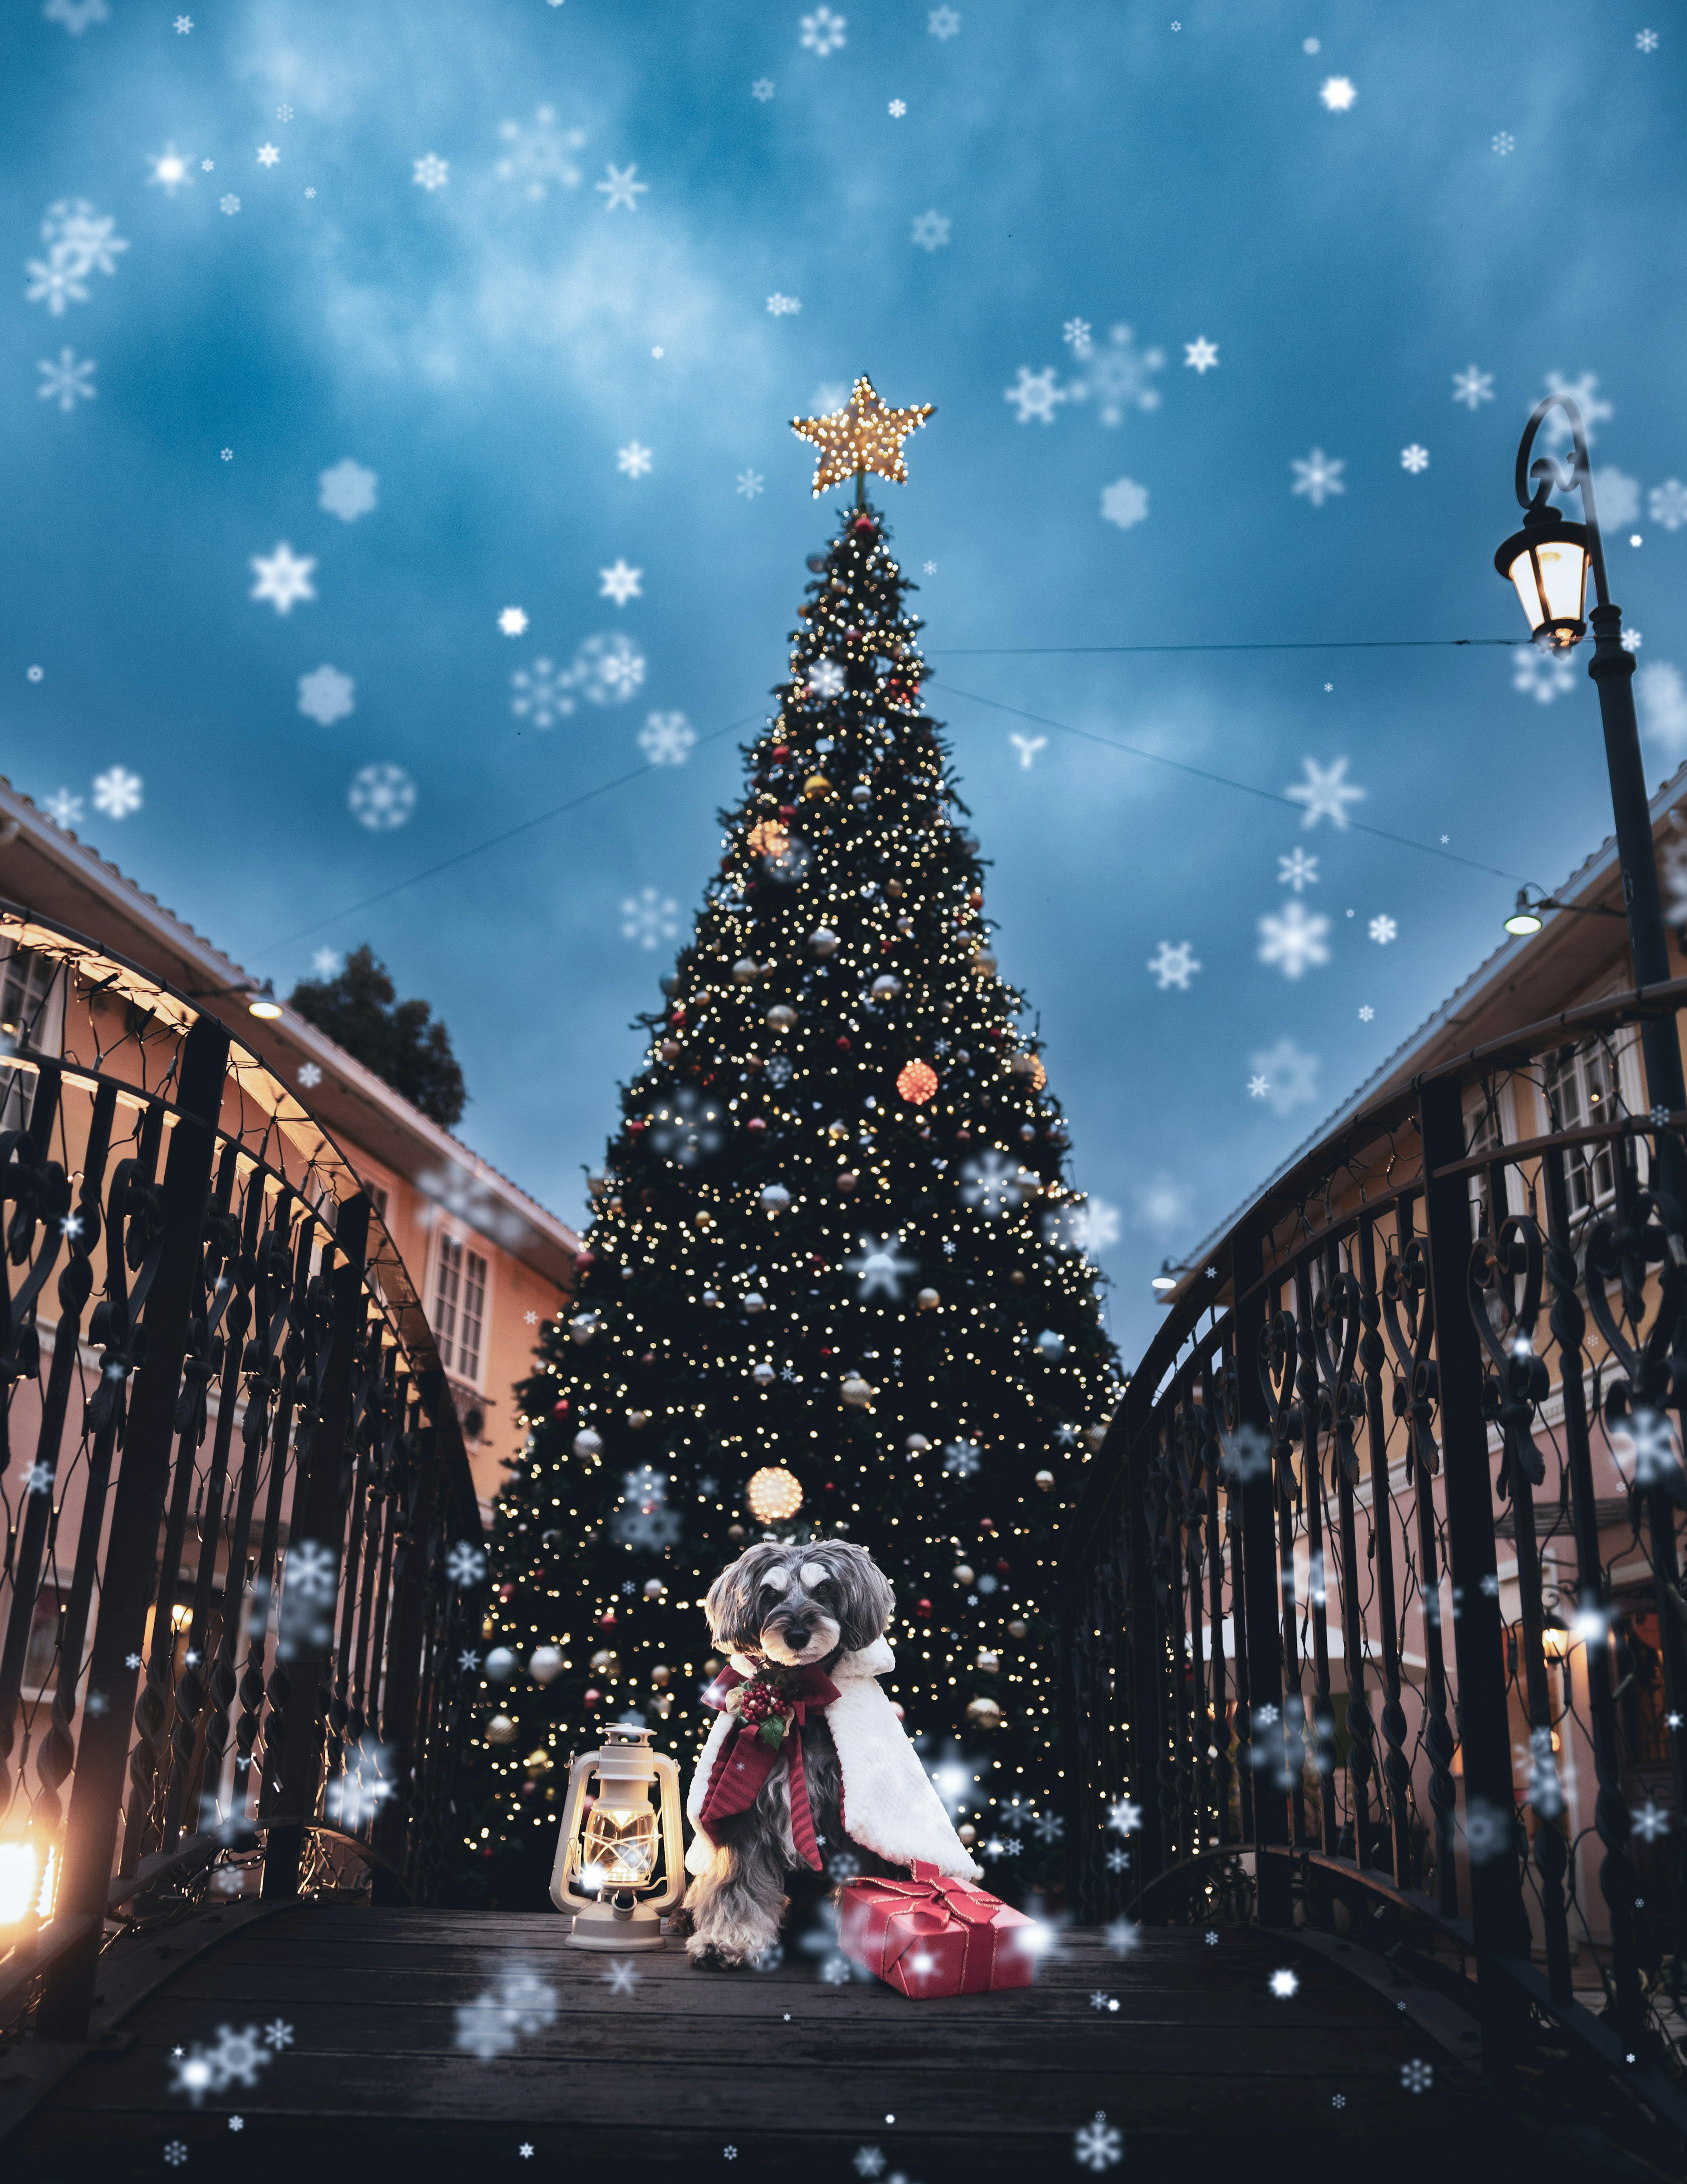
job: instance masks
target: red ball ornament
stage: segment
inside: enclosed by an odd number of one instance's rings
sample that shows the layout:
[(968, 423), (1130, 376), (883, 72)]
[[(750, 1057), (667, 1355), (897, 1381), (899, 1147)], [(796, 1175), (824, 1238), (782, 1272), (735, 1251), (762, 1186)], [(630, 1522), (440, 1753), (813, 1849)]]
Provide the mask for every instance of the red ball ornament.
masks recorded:
[(856, 532), (871, 532), (874, 527), (872, 520), (865, 514), (855, 518), (851, 526)]
[(840, 1034), (835, 1043), (839, 1050), (849, 1051), (852, 1044), (847, 1034)]
[(929, 1599), (922, 1598), (916, 1602), (916, 1617), (920, 1619), (929, 1619), (933, 1611), (932, 1603)]
[(603, 1694), (594, 1687), (588, 1687), (583, 1694), (583, 1704), (587, 1710), (594, 1710), (601, 1702)]
[(750, 1117), (746, 1126), (749, 1130), (754, 1132), (764, 1132), (766, 1126), (764, 1118), (759, 1116)]
[(782, 821), (788, 822), (795, 816), (796, 806), (792, 804), (785, 804), (778, 806), (778, 815)]
[(599, 1627), (606, 1630), (614, 1628), (616, 1622), (615, 1611), (611, 1607), (603, 1612), (597, 1619)]
[(553, 1406), (552, 1415), (556, 1419), (565, 1418), (569, 1413), (571, 1407), (568, 1398), (561, 1398)]
[(629, 1122), (628, 1128), (629, 1134), (635, 1137), (642, 1134), (648, 1127), (647, 1122), (642, 1118), (635, 1118)]
[(1005, 1577), (1011, 1573), (1011, 1563), (1006, 1558), (998, 1560), (996, 1566), (997, 1572), (999, 1576)]
[(773, 747), (771, 755), (776, 761), (782, 761), (789, 757), (789, 746), (780, 743)]

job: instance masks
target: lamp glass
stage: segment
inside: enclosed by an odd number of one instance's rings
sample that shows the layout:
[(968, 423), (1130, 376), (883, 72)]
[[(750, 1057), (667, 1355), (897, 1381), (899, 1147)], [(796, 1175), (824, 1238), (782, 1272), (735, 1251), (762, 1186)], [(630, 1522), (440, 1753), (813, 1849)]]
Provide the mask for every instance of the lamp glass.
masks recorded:
[(1584, 600), (1589, 558), (1584, 543), (1573, 537), (1556, 537), (1537, 542), (1527, 539), (1511, 560), (1508, 572), (1534, 637), (1555, 649), (1566, 649), (1576, 644), (1585, 632)]
[(272, 999), (259, 996), (248, 1003), (248, 1013), (254, 1018), (263, 1021), (277, 1020), (283, 1013), (281, 1006)]
[(581, 1852), (581, 1874), (601, 1875), (600, 1886), (606, 1890), (647, 1886), (654, 1875), (659, 1850), (658, 1816), (646, 1797), (637, 1802), (626, 1802), (626, 1788), (618, 1785), (618, 1793), (623, 1801), (612, 1806), (601, 1802), (594, 1805), (585, 1828)]
[(1539, 914), (1525, 906), (1521, 905), (1504, 921), (1504, 929), (1514, 937), (1529, 937), (1542, 930), (1544, 922)]

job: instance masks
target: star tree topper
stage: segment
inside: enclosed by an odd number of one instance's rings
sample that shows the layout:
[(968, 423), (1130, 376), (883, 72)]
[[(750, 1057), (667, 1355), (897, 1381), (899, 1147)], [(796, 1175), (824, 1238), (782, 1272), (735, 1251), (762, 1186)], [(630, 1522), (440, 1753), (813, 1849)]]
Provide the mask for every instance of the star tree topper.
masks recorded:
[(866, 376), (856, 380), (849, 403), (841, 410), (824, 416), (793, 420), (791, 427), (798, 436), (814, 441), (821, 451), (812, 491), (815, 497), (853, 476), (860, 480), (869, 471), (900, 484), (908, 482), (901, 442), (934, 413), (934, 405), (928, 404), (899, 410), (887, 409)]

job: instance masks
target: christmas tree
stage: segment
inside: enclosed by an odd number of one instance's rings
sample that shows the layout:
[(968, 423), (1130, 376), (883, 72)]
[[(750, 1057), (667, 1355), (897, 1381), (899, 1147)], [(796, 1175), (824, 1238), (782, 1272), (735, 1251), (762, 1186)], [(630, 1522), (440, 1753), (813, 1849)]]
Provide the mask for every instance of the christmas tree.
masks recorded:
[(897, 1591), (889, 1689), (954, 1814), (1005, 1893), (1020, 1893), (1057, 1872), (1054, 1534), (1117, 1393), (1114, 1351), (1100, 1321), (1083, 1199), (1066, 1182), (1068, 1137), (1016, 993), (997, 975), (980, 864), (938, 726), (921, 711), (919, 628), (882, 518), (862, 492), (866, 470), (902, 480), (901, 440), (930, 412), (886, 410), (863, 380), (844, 411), (794, 426), (822, 449), (816, 493), (854, 476), (857, 490), (808, 586), (776, 716), (747, 752), (748, 775), (690, 944), (681, 954), (600, 1175), (571, 1318), (548, 1329), (520, 1400), (529, 1440), (498, 1506), (482, 1716), (490, 1752), (468, 1840), (502, 1902), (535, 1901), (554, 1844), (562, 1766), (612, 1720), (647, 1724), (687, 1769), (711, 1719), (699, 1696), (716, 1669), (700, 1603), (711, 1580), (749, 1539), (844, 1535), (870, 1548)]

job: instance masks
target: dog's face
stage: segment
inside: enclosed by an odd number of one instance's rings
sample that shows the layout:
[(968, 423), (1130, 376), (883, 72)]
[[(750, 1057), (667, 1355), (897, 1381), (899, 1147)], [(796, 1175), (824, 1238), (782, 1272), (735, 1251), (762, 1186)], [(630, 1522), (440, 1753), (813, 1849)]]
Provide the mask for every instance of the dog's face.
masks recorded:
[(865, 1549), (848, 1542), (832, 1540), (789, 1546), (767, 1542), (750, 1548), (714, 1581), (704, 1603), (715, 1644), (727, 1651), (760, 1655), (783, 1666), (801, 1666), (821, 1662), (838, 1653), (860, 1651), (884, 1633), (895, 1607), (892, 1588)]

